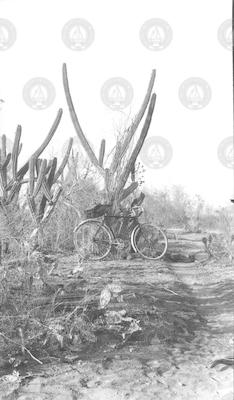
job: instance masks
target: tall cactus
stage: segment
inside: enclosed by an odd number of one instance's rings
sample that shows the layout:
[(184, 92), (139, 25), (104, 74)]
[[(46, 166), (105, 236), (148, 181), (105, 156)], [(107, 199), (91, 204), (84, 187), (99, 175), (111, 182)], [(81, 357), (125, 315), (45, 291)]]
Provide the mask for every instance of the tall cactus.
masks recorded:
[[(113, 204), (113, 211), (119, 206), (122, 201), (137, 189), (138, 184), (135, 180), (135, 166), (136, 160), (143, 145), (149, 129), (155, 106), (156, 96), (153, 90), (156, 76), (156, 72), (154, 69), (152, 72), (145, 96), (141, 106), (132, 123), (126, 131), (122, 142), (118, 141), (113, 157), (108, 168), (104, 168), (104, 161), (106, 142), (102, 139), (99, 152), (99, 157), (97, 157), (91, 148), (89, 142), (84, 133), (79, 122), (72, 99), (68, 80), (66, 63), (63, 66), (63, 84), (68, 107), (73, 124), (78, 137), (90, 161), (104, 179), (106, 195), (106, 201), (107, 201)], [(146, 113), (146, 118), (139, 138), (132, 152), (129, 151), (130, 145), (140, 124)], [(130, 175), (133, 184), (126, 188), (127, 182)]]

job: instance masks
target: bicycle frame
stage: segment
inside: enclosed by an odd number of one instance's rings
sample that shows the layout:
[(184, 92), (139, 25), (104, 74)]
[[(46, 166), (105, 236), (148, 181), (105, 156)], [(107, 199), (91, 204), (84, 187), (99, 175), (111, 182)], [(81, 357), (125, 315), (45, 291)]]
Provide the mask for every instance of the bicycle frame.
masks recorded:
[[(102, 225), (105, 225), (111, 232), (113, 236), (113, 240), (114, 239), (120, 236), (125, 221), (135, 221), (136, 223), (130, 234), (131, 237), (131, 234), (136, 225), (139, 225), (138, 217), (137, 216), (133, 216), (115, 215), (105, 215), (103, 218)], [(116, 220), (122, 220), (118, 230), (117, 233), (113, 231), (111, 224), (108, 221), (109, 218), (112, 218)]]

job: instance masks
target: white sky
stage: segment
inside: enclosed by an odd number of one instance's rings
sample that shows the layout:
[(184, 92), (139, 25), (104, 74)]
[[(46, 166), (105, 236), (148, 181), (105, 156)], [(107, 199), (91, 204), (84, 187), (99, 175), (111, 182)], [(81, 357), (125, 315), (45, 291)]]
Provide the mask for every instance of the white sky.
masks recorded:
[[(232, 135), (232, 85), (231, 52), (223, 48), (217, 40), (217, 32), (220, 25), (227, 19), (231, 18), (231, 0), (148, 0), (128, 1), (120, 0), (116, 2), (109, 0), (56, 0), (0, 0), (0, 18), (7, 18), (15, 25), (17, 32), (17, 41), (8, 51), (0, 51), (0, 97), (6, 102), (0, 114), (0, 134), (4, 133), (13, 140), (17, 124), (23, 125), (23, 146), (22, 159), (28, 156), (40, 143), (48, 131), (60, 107), (64, 108), (64, 114), (59, 128), (50, 146), (50, 151), (59, 152), (65, 141), (75, 134), (68, 112), (63, 92), (61, 73), (62, 62), (67, 63), (71, 89), (82, 127), (90, 140), (97, 149), (102, 138), (106, 138), (109, 150), (113, 144), (115, 127), (124, 122), (124, 118), (137, 112), (144, 96), (152, 68), (156, 68), (157, 76), (155, 88), (157, 95), (157, 104), (149, 136), (159, 135), (168, 139), (173, 148), (173, 159), (165, 168), (146, 171), (146, 184), (158, 188), (175, 184), (184, 185), (188, 193), (197, 193), (214, 205), (226, 204), (233, 194), (232, 184), (234, 171), (223, 166), (217, 158), (217, 147), (224, 138)], [(115, 76), (120, 76), (126, 79), (132, 84), (134, 91), (134, 98), (131, 106), (122, 113), (110, 110), (103, 103), (100, 96), (100, 90), (104, 81)], [(75, 17), (87, 19), (93, 26), (95, 33), (95, 42), (86, 51), (72, 51), (65, 46), (61, 39), (61, 30), (67, 21)], [(178, 96), (178, 90), (181, 83), (192, 76), (197, 76), (206, 80), (211, 86), (212, 98), (208, 106), (198, 111), (187, 110), (180, 102)], [(139, 30), (145, 21), (153, 17), (165, 19), (173, 29), (173, 41), (167, 48), (161, 51), (148, 51), (139, 40)], [(34, 110), (27, 106), (22, 97), (22, 91), (26, 81), (38, 76), (44, 77), (52, 81), (56, 89), (56, 98), (53, 104), (45, 110)]]

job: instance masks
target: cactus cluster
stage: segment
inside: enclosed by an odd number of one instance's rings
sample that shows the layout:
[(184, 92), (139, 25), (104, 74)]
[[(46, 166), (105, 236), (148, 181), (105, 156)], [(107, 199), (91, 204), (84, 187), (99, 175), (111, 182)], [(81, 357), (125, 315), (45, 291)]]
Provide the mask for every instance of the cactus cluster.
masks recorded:
[[(40, 226), (46, 223), (53, 211), (57, 203), (62, 191), (62, 186), (58, 182), (59, 179), (67, 163), (71, 150), (73, 139), (70, 139), (66, 153), (58, 169), (57, 168), (57, 158), (55, 157), (48, 162), (46, 159), (38, 159), (31, 157), (29, 164), (29, 179), (27, 191), (27, 200), (32, 218), (36, 226)], [(42, 196), (37, 203), (36, 199), (42, 192)]]
[(21, 168), (18, 168), (19, 160), (19, 156), (22, 148), (21, 137), (22, 129), (20, 125), (17, 128), (15, 135), (12, 152), (8, 152), (6, 140), (6, 136), (2, 135), (0, 143), (0, 208), (6, 213), (10, 204), (18, 204), (18, 200), (21, 188), (25, 183), (27, 186), (26, 196), (31, 216), (34, 222), (36, 230), (40, 229), (47, 221), (55, 208), (62, 190), (62, 185), (58, 182), (68, 161), (73, 142), (72, 138), (70, 139), (67, 150), (61, 163), (57, 169), (57, 157), (50, 160), (39, 158), (53, 137), (60, 123), (62, 115), (62, 110), (60, 109), (52, 126), (44, 141)]

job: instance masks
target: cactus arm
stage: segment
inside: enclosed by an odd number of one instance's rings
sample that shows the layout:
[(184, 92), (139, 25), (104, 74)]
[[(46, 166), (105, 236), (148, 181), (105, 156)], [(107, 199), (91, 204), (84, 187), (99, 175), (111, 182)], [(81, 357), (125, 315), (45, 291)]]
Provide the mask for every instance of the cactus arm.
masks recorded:
[[(3, 163), (0, 167), (0, 185), (2, 194), (2, 198), (5, 202), (7, 199), (7, 168), (9, 163), (11, 159), (11, 153), (10, 153), (5, 156), (4, 157)], [(5, 151), (4, 152), (5, 154)]]
[[(53, 183), (53, 181), (57, 164), (57, 158), (52, 159), (49, 164), (49, 171), (48, 171), (47, 160), (38, 160), (41, 162), (37, 163), (39, 170), (38, 177), (36, 185), (32, 195), (30, 195), (30, 188), (29, 190), (27, 199), (28, 201), (30, 212), (34, 221), (39, 225), (43, 219), (46, 203), (48, 200), (51, 206), (53, 203), (53, 198), (50, 192), (50, 189)], [(39, 208), (39, 212), (38, 215), (36, 211), (35, 198), (40, 190), (42, 190), (43, 196)], [(50, 173), (47, 179), (46, 177), (46, 173)], [(30, 165), (34, 162), (30, 161)], [(31, 160), (35, 160), (33, 157)], [(30, 177), (33, 179), (33, 176)], [(32, 188), (31, 191), (32, 194)], [(35, 162), (34, 165), (35, 167)]]
[(84, 134), (79, 122), (73, 103), (70, 91), (67, 73), (67, 69), (66, 64), (63, 64), (63, 82), (65, 94), (70, 114), (72, 122), (78, 137), (91, 162), (98, 170), (101, 174), (102, 175), (104, 175), (104, 170), (100, 167), (97, 159), (89, 143)]
[(60, 166), (55, 174), (54, 181), (55, 182), (56, 182), (63, 172), (64, 169), (68, 161), (72, 147), (73, 142), (73, 138), (70, 138), (68, 146), (64, 157)]
[(49, 172), (52, 166), (54, 159), (50, 159), (47, 165), (46, 174), (46, 176)]
[(41, 221), (44, 215), (46, 207), (47, 199), (45, 195), (44, 194), (39, 205), (39, 214), (38, 216), (40, 221)]
[(58, 127), (62, 117), (63, 111), (62, 109), (59, 109), (58, 113), (52, 126), (47, 136), (41, 145), (35, 152), (33, 155), (35, 157), (39, 157), (41, 154), (45, 149), (50, 142), (56, 131)]
[(153, 70), (151, 76), (147, 90), (144, 100), (139, 111), (130, 127), (128, 128), (126, 137), (124, 141), (122, 146), (120, 155), (117, 159), (113, 159), (113, 161), (110, 168), (113, 174), (114, 173), (115, 173), (117, 168), (124, 156), (135, 133), (145, 113), (150, 101), (155, 81), (156, 76), (156, 72), (157, 71)]
[(136, 190), (138, 186), (138, 183), (136, 182), (134, 182), (131, 184), (125, 189), (123, 191), (120, 198), (120, 202), (121, 202)]
[[(36, 158), (35, 168), (36, 166), (36, 173), (38, 177), (40, 169), (41, 168), (42, 160), (43, 159), (38, 158), (37, 160)], [(46, 171), (47, 173), (47, 170)]]
[[(43, 142), (39, 148), (33, 153), (32, 157), (36, 158), (40, 156), (41, 154), (45, 149), (51, 140), (55, 133), (58, 127), (62, 117), (63, 112), (62, 109), (59, 109), (58, 113), (54, 122), (48, 134)], [(21, 168), (18, 172), (17, 177), (17, 178), (21, 178), (27, 173), (29, 166), (29, 161), (27, 161)]]
[(22, 143), (19, 144), (18, 154), (19, 156), (22, 150)]
[(12, 171), (13, 179), (16, 180), (17, 178), (17, 169), (19, 150), (20, 142), (22, 130), (22, 128), (19, 124), (16, 131), (15, 138), (12, 153)]
[(51, 195), (49, 187), (45, 179), (42, 184), (42, 190), (44, 194), (44, 195), (50, 204), (52, 201), (52, 195)]
[(151, 98), (147, 114), (144, 125), (142, 129), (141, 134), (131, 155), (119, 179), (119, 184), (116, 191), (116, 197), (117, 201), (121, 196), (121, 192), (123, 189), (126, 183), (130, 173), (135, 163), (141, 149), (143, 145), (149, 129), (151, 122), (155, 106), (156, 100), (156, 94), (154, 93)]
[(41, 224), (45, 224), (47, 222), (55, 208), (56, 205), (63, 190), (61, 186), (58, 186), (55, 190), (53, 196), (52, 202), (47, 208), (42, 219), (41, 220)]
[(35, 159), (36, 158), (32, 157), (31, 158), (29, 161), (29, 196), (33, 196), (34, 191), (35, 177), (34, 173), (35, 171)]
[(45, 175), (47, 164), (47, 160), (45, 159), (43, 159), (38, 176), (38, 177), (33, 194), (34, 197), (36, 197), (40, 190), (43, 183), (44, 178), (45, 180)]
[[(45, 178), (47, 186), (43, 188), (48, 193), (50, 190), (54, 182), (55, 173), (57, 164), (57, 158), (54, 158), (52, 162), (52, 163), (48, 178), (47, 179)], [(39, 216), (40, 220), (42, 219), (45, 211), (47, 199), (47, 197), (44, 192), (44, 195), (41, 200), (39, 207)], [(50, 198), (51, 196), (49, 193), (48, 197)]]
[(5, 185), (3, 179), (2, 173), (2, 169), (0, 169), (0, 189), (1, 187), (2, 196), (0, 196), (0, 199), (4, 201), (6, 200), (7, 196), (6, 186)]
[(106, 168), (105, 171), (105, 178), (104, 176), (105, 185), (106, 199), (108, 203), (111, 202), (112, 202), (111, 184), (110, 173), (109, 168)]
[(2, 158), (5, 159), (7, 153), (6, 144), (6, 135), (2, 135), (2, 144), (1, 148), (2, 152)]
[(55, 181), (55, 176), (57, 164), (57, 159), (55, 156), (52, 161), (51, 166), (47, 180), (48, 186), (49, 184), (49, 188), (50, 190), (52, 186)]
[[(7, 156), (7, 154), (6, 135), (2, 135), (1, 142), (1, 155), (2, 171), (1, 176), (2, 174), (2, 183), (4, 184), (4, 188), (7, 184), (7, 167), (10, 161), (9, 159), (8, 161), (9, 155), (9, 153)], [(5, 163), (6, 161), (6, 165)]]
[(135, 177), (136, 172), (135, 167), (135, 162), (131, 171), (131, 178), (132, 182), (135, 182), (136, 176)]
[(36, 208), (35, 199), (28, 194), (30, 193), (27, 193), (27, 199), (28, 203), (31, 216), (35, 224), (38, 225), (39, 222), (37, 216), (36, 212)]
[(4, 164), (3, 163), (1, 170), (2, 181), (4, 185), (4, 188), (5, 186), (7, 190), (7, 164), (4, 168)]
[(9, 153), (9, 155), (8, 153), (5, 159), (5, 160), (2, 165), (2, 169), (6, 169), (7, 168), (9, 163), (10, 163), (11, 159), (11, 153)]
[(103, 167), (103, 164), (105, 153), (106, 142), (104, 138), (101, 142), (101, 144), (99, 154), (99, 161), (98, 159), (100, 167)]
[(8, 197), (6, 203), (7, 204), (11, 203), (13, 199), (17, 193), (20, 186), (20, 182), (16, 181), (15, 181), (12, 186), (9, 192)]

